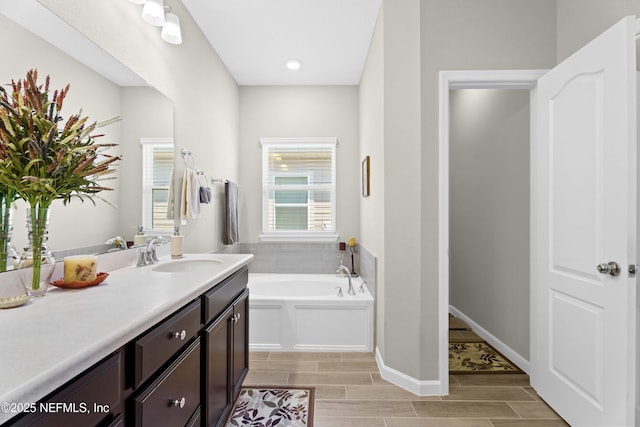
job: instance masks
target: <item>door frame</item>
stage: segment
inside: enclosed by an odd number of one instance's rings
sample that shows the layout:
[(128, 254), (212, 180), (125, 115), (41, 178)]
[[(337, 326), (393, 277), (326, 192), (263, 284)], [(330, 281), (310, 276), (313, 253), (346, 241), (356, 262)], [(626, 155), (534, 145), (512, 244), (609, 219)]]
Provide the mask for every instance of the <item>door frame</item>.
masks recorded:
[[(457, 89), (522, 89), (530, 91), (530, 148), (535, 140), (536, 125), (535, 108), (536, 103), (535, 90), (538, 78), (545, 74), (548, 70), (467, 70), (465, 71), (440, 71), (439, 76), (439, 232), (438, 238), (439, 246), (438, 250), (439, 258), (439, 311), (438, 315), (439, 325), (439, 373), (440, 395), (447, 395), (449, 391), (449, 373), (448, 360), (449, 334), (448, 330), (450, 265), (449, 250), (450, 229), (449, 216), (450, 212), (449, 205), (450, 184), (449, 175), (449, 155), (450, 145), (449, 136), (450, 114), (450, 90)], [(535, 173), (534, 156), (530, 156), (531, 174), (531, 187), (535, 182), (534, 177)], [(531, 317), (530, 332), (535, 316), (534, 299), (531, 299)], [(531, 213), (530, 224), (534, 221), (533, 203), (530, 208)], [(531, 372), (535, 374), (535, 369), (531, 368)], [(530, 245), (533, 246), (533, 235)], [(530, 380), (534, 383), (534, 377)]]

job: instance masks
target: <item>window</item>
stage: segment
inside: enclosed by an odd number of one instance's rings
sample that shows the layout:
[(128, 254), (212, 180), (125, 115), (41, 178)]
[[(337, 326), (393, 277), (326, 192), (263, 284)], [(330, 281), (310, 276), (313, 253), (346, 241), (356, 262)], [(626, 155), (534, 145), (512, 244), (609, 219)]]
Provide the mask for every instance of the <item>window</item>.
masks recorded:
[(145, 232), (172, 232), (174, 225), (174, 220), (168, 217), (170, 183), (174, 161), (174, 152), (173, 139), (167, 138), (142, 138), (141, 142), (142, 148), (142, 171), (143, 189), (142, 222)]
[(326, 241), (337, 240), (335, 221), (336, 189), (335, 179), (337, 138), (261, 138), (263, 159), (262, 163), (263, 201), (263, 233), (260, 240), (322, 240)]

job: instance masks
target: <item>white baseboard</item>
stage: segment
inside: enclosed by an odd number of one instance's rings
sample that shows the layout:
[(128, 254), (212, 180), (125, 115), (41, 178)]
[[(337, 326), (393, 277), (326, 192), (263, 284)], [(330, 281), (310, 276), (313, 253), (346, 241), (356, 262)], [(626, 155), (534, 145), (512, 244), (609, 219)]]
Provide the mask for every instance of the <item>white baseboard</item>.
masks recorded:
[(376, 346), (375, 358), (382, 378), (387, 381), (408, 391), (418, 396), (437, 396), (447, 394), (442, 392), (442, 385), (440, 381), (436, 380), (421, 381), (416, 379), (401, 372), (385, 365), (378, 348)]
[(512, 349), (485, 329), (476, 323), (470, 318), (453, 306), (449, 306), (450, 313), (464, 321), (471, 327), (473, 331), (481, 337), (498, 351), (519, 367), (523, 371), (528, 374), (530, 373), (530, 362)]

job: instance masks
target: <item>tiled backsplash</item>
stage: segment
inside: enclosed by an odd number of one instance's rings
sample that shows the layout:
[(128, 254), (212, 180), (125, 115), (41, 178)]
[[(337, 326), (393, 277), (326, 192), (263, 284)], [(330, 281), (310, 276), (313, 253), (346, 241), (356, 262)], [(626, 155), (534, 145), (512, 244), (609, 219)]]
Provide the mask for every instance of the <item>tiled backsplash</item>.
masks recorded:
[[(249, 271), (255, 273), (288, 273), (311, 274), (330, 274), (335, 273), (340, 264), (340, 252), (338, 243), (240, 243), (225, 247), (215, 252), (220, 253), (251, 253), (255, 257), (249, 265)], [(355, 271), (366, 281), (371, 292), (375, 297), (375, 257), (364, 247), (357, 245), (354, 260)], [(351, 253), (348, 248), (343, 254), (343, 264), (351, 270)]]

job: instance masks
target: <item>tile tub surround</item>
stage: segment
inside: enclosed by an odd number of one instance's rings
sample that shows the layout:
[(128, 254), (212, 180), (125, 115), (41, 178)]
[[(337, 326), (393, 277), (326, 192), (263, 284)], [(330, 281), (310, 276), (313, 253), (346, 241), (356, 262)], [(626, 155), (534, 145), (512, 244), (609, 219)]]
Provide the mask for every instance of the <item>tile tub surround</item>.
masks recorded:
[[(233, 255), (187, 254), (186, 258), (224, 258), (224, 263), (216, 274), (203, 270), (177, 274), (153, 272), (153, 266), (123, 268), (111, 271), (107, 280), (99, 286), (76, 290), (54, 288), (49, 290), (45, 297), (33, 299), (23, 306), (2, 311), (3, 338), (0, 342), (0, 352), (2, 359), (0, 366), (0, 402), (12, 402), (29, 403), (36, 402), (127, 343), (210, 288), (212, 282), (218, 281), (251, 261), (252, 255)], [(16, 415), (0, 411), (0, 424)], [(168, 256), (160, 261), (171, 261)]]
[(313, 353), (251, 352), (250, 357), (250, 372), (244, 382), (244, 386), (261, 385), (312, 385), (316, 387), (314, 427), (486, 427), (510, 426), (529, 427), (559, 427), (568, 426), (553, 410), (544, 403), (530, 386), (527, 374), (458, 375), (450, 376), (450, 395), (420, 397), (381, 379), (372, 353)]
[[(334, 274), (340, 264), (339, 256), (340, 253), (338, 243), (239, 243), (237, 244), (223, 247), (214, 253), (233, 254), (250, 253), (255, 256), (249, 268), (251, 273), (290, 273), (319, 274)], [(361, 245), (357, 243), (357, 251), (354, 258), (356, 272), (362, 276), (375, 299), (375, 279), (376, 259), (374, 255)], [(344, 253), (343, 263), (351, 269), (350, 252), (348, 248)]]

